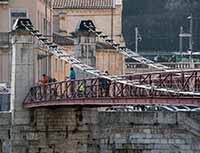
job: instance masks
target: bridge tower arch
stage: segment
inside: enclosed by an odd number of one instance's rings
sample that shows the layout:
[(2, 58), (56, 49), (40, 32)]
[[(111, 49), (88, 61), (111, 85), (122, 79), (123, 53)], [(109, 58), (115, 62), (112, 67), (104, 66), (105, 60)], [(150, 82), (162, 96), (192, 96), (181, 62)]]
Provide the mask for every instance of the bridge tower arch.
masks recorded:
[[(94, 24), (91, 20), (82, 20), (77, 26), (76, 31), (72, 33), (75, 38), (75, 57), (80, 60), (84, 63), (90, 66), (95, 67), (96, 67), (96, 33), (94, 32), (95, 30), (96, 28)], [(77, 71), (77, 78), (81, 78), (88, 77), (88, 74), (85, 73), (79, 70), (75, 70)], [(90, 29), (91, 27), (94, 31), (90, 31)]]
[[(28, 146), (27, 142), (24, 138), (26, 137), (24, 132), (20, 132), (29, 127), (30, 121), (30, 110), (25, 109), (23, 106), (23, 102), (28, 90), (33, 86), (34, 82), (34, 63), (33, 42), (33, 38), (29, 32), (22, 26), (20, 26), (21, 20), (20, 18), (19, 20), (15, 22), (18, 22), (13, 30), (12, 41), (12, 63), (11, 84), (11, 111), (12, 115), (11, 124), (11, 153), (15, 152), (16, 153), (24, 153), (26, 149), (27, 151)], [(31, 23), (29, 19), (28, 18), (26, 22), (30, 22), (31, 25)]]

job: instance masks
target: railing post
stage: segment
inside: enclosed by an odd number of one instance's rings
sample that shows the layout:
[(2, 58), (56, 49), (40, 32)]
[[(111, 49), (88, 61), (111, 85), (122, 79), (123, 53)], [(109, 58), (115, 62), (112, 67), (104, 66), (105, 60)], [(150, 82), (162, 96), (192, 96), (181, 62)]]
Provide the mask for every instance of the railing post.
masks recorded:
[(65, 98), (68, 98), (69, 96), (69, 90), (68, 85), (68, 81), (65, 81)]
[(52, 98), (52, 84), (49, 84), (49, 100), (53, 99)]
[(194, 85), (194, 91), (197, 92), (198, 90), (198, 89), (197, 86), (198, 88), (197, 84), (197, 80), (198, 72), (195, 72)]
[(62, 94), (63, 90), (62, 86), (62, 82), (59, 83), (60, 89), (60, 96), (59, 94), (60, 98), (62, 98)]
[(184, 72), (181, 72), (181, 82), (182, 88), (184, 91), (185, 85), (185, 81)]

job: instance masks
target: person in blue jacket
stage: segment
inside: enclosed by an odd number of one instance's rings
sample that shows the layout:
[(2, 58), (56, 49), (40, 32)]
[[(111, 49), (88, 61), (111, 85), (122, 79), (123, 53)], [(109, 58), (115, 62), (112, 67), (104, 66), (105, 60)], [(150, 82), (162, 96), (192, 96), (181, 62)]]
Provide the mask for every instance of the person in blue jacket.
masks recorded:
[(75, 80), (76, 78), (76, 74), (72, 66), (70, 69), (70, 80)]
[(75, 95), (75, 84), (76, 74), (72, 66), (70, 69), (70, 74), (69, 78), (71, 81), (71, 96), (74, 97)]

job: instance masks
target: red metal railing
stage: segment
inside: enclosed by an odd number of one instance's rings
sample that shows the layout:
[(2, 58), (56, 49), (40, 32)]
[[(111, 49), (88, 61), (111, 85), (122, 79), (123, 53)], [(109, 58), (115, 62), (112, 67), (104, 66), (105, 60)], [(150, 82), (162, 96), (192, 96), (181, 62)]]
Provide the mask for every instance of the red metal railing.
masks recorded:
[(91, 79), (80, 80), (70, 81), (65, 81), (52, 83), (45, 85), (41, 85), (35, 86), (31, 88), (28, 95), (25, 100), (25, 102), (30, 101), (48, 101), (62, 99), (68, 99), (87, 98), (95, 98), (116, 97), (131, 97), (146, 96), (150, 96), (150, 92), (147, 90), (125, 85), (121, 83), (112, 82), (108, 80), (104, 79), (102, 84), (102, 79), (98, 78), (95, 78)]
[(122, 76), (129, 80), (131, 80), (135, 82), (138, 82), (138, 84), (148, 84), (152, 86), (155, 86), (159, 88), (167, 88), (172, 89), (185, 91), (189, 91), (200, 92), (200, 70), (192, 70), (188, 71), (184, 71), (166, 72), (158, 73), (158, 72), (134, 75)]
[[(86, 101), (96, 100), (100, 100), (102, 99), (105, 104), (111, 102), (108, 101), (108, 97), (119, 101), (118, 104), (125, 104), (124, 100), (122, 103), (118, 100), (123, 99), (129, 99), (129, 102), (132, 103), (132, 101), (138, 102), (149, 101), (148, 103), (154, 101), (153, 99), (163, 99), (159, 102), (169, 103), (169, 101), (168, 99), (173, 99), (170, 103), (171, 103), (177, 99), (181, 99), (180, 101), (175, 103), (180, 103), (184, 98), (187, 99), (186, 103), (190, 103), (190, 99), (195, 99), (195, 106), (196, 105), (200, 105), (200, 97), (189, 96), (181, 94), (167, 92), (154, 90), (153, 86), (157, 88), (171, 89), (179, 91), (189, 91), (200, 92), (200, 71), (189, 71), (185, 72), (175, 72), (154, 73), (137, 75), (129, 76), (123, 76), (136, 84), (142, 85), (143, 84), (153, 87), (149, 90), (145, 89), (127, 85), (113, 81), (108, 80), (99, 78), (94, 78), (81, 80), (69, 81), (64, 81), (52, 83), (45, 85), (40, 85), (32, 87), (29, 92), (23, 104), (42, 102), (48, 103), (61, 101), (71, 101), (71, 105), (76, 102), (73, 100), (82, 100)], [(194, 103), (194, 101), (191, 100), (191, 103)], [(98, 102), (98, 105), (102, 104)]]

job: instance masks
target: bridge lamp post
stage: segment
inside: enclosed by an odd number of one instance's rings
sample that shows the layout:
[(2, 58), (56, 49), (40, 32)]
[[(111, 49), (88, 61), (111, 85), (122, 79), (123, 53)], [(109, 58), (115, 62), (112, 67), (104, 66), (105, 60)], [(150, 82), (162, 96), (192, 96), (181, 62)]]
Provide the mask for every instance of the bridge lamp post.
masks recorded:
[(138, 27), (135, 27), (135, 52), (138, 53), (138, 41), (142, 41), (142, 38), (139, 32)]
[(182, 39), (185, 37), (189, 38), (189, 49), (187, 50), (190, 55), (189, 56), (191, 62), (192, 62), (192, 58), (193, 46), (193, 18), (192, 14), (186, 18), (188, 19), (190, 23), (189, 24), (189, 33), (184, 33), (182, 25), (180, 28), (179, 41), (179, 50), (182, 56), (183, 45), (182, 47), (183, 44)]
[(189, 32), (190, 30), (189, 44), (189, 48), (192, 54), (193, 48), (193, 20), (192, 13), (191, 15), (186, 18), (190, 21), (190, 29)]
[(189, 28), (190, 35), (189, 40), (189, 48), (188, 52), (190, 55), (190, 61), (193, 62), (192, 58), (193, 46), (193, 18), (192, 14), (186, 18), (190, 21), (189, 25), (190, 23)]

